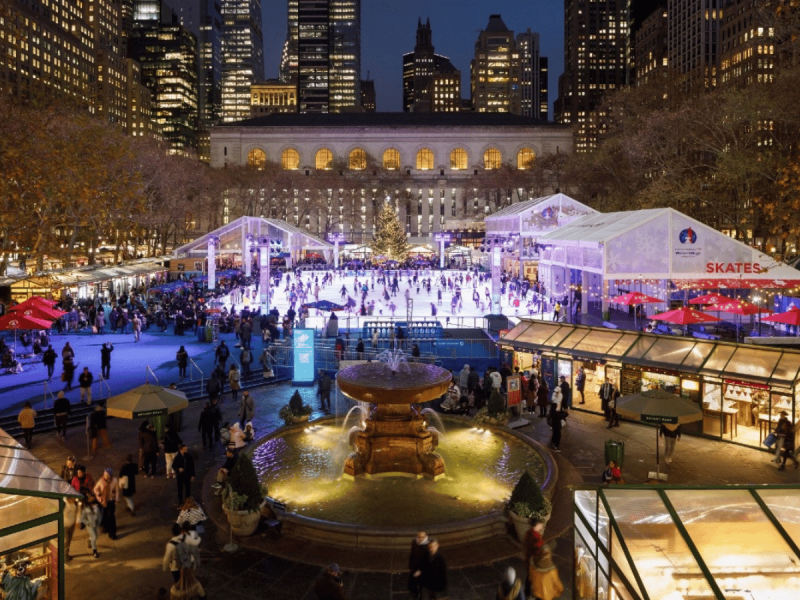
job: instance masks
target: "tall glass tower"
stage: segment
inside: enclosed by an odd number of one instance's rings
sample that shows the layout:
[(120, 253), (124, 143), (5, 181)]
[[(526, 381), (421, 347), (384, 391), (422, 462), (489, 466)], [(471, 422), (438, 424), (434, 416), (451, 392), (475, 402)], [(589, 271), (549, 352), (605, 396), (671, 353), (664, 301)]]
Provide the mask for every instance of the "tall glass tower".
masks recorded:
[(221, 7), (222, 21), (222, 101), (221, 116), (223, 121), (228, 122), (250, 118), (250, 85), (264, 80), (264, 67), (261, 0), (222, 0)]

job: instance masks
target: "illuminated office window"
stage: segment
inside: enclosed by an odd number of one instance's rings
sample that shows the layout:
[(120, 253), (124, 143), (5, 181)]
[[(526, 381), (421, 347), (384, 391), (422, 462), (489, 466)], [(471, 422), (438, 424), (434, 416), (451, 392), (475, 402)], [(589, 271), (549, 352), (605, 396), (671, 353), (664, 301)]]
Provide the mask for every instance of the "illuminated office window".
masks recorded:
[(424, 148), (417, 153), (416, 160), (416, 169), (421, 170), (432, 170), (434, 167), (434, 154), (430, 149)]
[(489, 148), (484, 154), (484, 168), (488, 170), (489, 169), (496, 169), (501, 167), (502, 161), (502, 156), (499, 150), (495, 148)]
[(281, 163), (282, 169), (287, 170), (297, 170), (299, 167), (299, 155), (297, 151), (292, 148), (288, 148), (283, 151), (281, 157)]
[(349, 168), (352, 170), (362, 170), (366, 168), (366, 164), (367, 160), (366, 152), (360, 148), (356, 148), (350, 152), (349, 159)]
[(396, 170), (400, 168), (400, 155), (397, 149), (391, 148), (384, 152), (383, 157), (383, 167), (388, 170)]
[(464, 149), (460, 148), (456, 148), (451, 152), (450, 157), (450, 168), (453, 170), (465, 170), (467, 167), (467, 153)]
[(262, 150), (258, 148), (254, 148), (248, 152), (248, 166), (252, 167), (261, 168), (265, 167), (266, 161), (266, 153)]
[(325, 148), (321, 148), (316, 154), (315, 159), (315, 168), (318, 170), (330, 170), (332, 166), (333, 155), (331, 151)]
[(518, 169), (528, 169), (532, 167), (535, 159), (535, 153), (531, 148), (527, 148), (527, 147), (520, 150), (517, 155), (517, 165)]

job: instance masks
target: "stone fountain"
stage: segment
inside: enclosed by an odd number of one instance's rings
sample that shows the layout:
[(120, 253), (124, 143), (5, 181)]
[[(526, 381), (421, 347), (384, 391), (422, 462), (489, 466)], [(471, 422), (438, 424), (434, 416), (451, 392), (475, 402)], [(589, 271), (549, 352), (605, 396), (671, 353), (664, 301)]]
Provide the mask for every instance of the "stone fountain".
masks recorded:
[(439, 397), (447, 391), (451, 377), (450, 371), (433, 365), (407, 362), (401, 351), (386, 351), (380, 355), (377, 362), (355, 365), (340, 370), (337, 375), (338, 386), (344, 395), (354, 400), (370, 404), (364, 429), (352, 431), (349, 444), (356, 450), (345, 459), (344, 476), (391, 474), (407, 474), (435, 479), (444, 475), (444, 460), (435, 451), (438, 444), (438, 432), (428, 428), (425, 418), (414, 405), (420, 404)]

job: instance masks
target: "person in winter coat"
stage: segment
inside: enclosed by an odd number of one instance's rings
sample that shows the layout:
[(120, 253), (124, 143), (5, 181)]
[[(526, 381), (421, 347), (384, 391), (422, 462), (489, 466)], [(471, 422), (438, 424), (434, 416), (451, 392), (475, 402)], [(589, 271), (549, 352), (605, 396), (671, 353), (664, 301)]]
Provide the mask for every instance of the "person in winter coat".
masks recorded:
[(176, 354), (176, 359), (178, 364), (179, 370), (179, 375), (180, 379), (184, 379), (186, 376), (186, 372), (189, 358), (188, 353), (182, 344)]
[(204, 600), (207, 598), (203, 586), (196, 578), (192, 569), (188, 568), (181, 568), (178, 580), (173, 585), (170, 589), (169, 596), (169, 600)]
[(84, 525), (89, 537), (89, 543), (92, 550), (94, 558), (100, 558), (97, 549), (98, 528), (100, 523), (100, 509), (93, 491), (88, 489), (84, 495), (84, 500), (82, 508), (80, 512), (79, 522)]
[(140, 445), (143, 455), (143, 467), (144, 477), (154, 479), (156, 475), (156, 469), (159, 447), (156, 432), (152, 423), (148, 423), (145, 429), (140, 431)]
[(102, 437), (103, 443), (105, 449), (112, 447), (107, 434), (107, 414), (104, 406), (97, 405), (89, 417), (89, 422), (90, 436), (92, 440), (92, 451), (96, 453), (98, 446), (98, 440)]
[(116, 505), (119, 500), (119, 480), (113, 476), (113, 469), (107, 467), (96, 483), (93, 490), (100, 508), (100, 519), (101, 525), (112, 540), (116, 539), (117, 526), (115, 513)]
[(50, 381), (54, 372), (55, 365), (57, 358), (57, 354), (50, 344), (48, 348), (43, 354), (42, 361), (47, 368), (48, 377), (48, 381)]
[(111, 365), (110, 360), (111, 354), (114, 350), (114, 346), (109, 341), (103, 344), (101, 351), (101, 373), (102, 377), (106, 380), (110, 378), (110, 367)]
[(496, 600), (525, 600), (525, 596), (521, 580), (517, 578), (515, 569), (512, 567), (508, 567), (505, 572), (503, 580), (498, 587), (496, 595)]
[(421, 600), (422, 596), (423, 584), (422, 574), (427, 565), (429, 552), (428, 549), (429, 539), (425, 531), (419, 531), (412, 543), (409, 558), (409, 573), (408, 588), (414, 600)]
[(18, 421), (23, 432), (26, 446), (29, 450), (31, 448), (32, 442), (33, 431), (35, 427), (35, 423), (36, 411), (32, 409), (32, 404), (28, 401), (26, 401), (23, 408), (18, 415)]
[(240, 373), (236, 364), (232, 364), (228, 373), (228, 381), (231, 388), (231, 394), (233, 402), (236, 402), (238, 398), (238, 393), (241, 388), (241, 383), (240, 385), (241, 378)]
[(424, 587), (427, 591), (429, 600), (435, 600), (439, 596), (444, 596), (447, 588), (447, 566), (445, 560), (439, 551), (439, 542), (435, 539), (431, 539), (428, 544), (428, 548), (429, 552), (428, 561), (422, 574)]
[(239, 411), (240, 426), (244, 428), (245, 423), (252, 420), (254, 416), (255, 408), (254, 400), (250, 395), (248, 391), (244, 391), (243, 394)]
[(223, 339), (220, 344), (215, 353), (215, 358), (217, 362), (223, 371), (224, 372), (227, 361), (230, 355), (230, 351), (227, 346)]
[(458, 385), (464, 394), (468, 393), (469, 388), (469, 384), (470, 366), (466, 363), (459, 373), (458, 380)]
[(243, 347), (240, 353), (240, 360), (242, 367), (242, 376), (247, 376), (250, 372), (250, 367), (253, 361), (252, 354), (251, 350), (247, 347)]
[(119, 473), (120, 486), (123, 499), (132, 516), (135, 516), (135, 504), (133, 498), (136, 492), (136, 477), (139, 473), (139, 469), (137, 463), (133, 461), (133, 454), (128, 454), (126, 458), (126, 463), (120, 468)]
[(78, 380), (80, 391), (80, 401), (83, 402), (85, 397), (87, 406), (92, 405), (92, 386), (94, 378), (88, 367), (84, 367), (83, 372), (79, 375)]
[(343, 586), (339, 566), (335, 563), (328, 566), (324, 572), (318, 577), (314, 584), (314, 590), (318, 600), (346, 600), (346, 596)]
[(206, 404), (201, 412), (198, 424), (198, 431), (200, 431), (202, 436), (204, 450), (213, 450), (214, 432), (217, 425), (212, 412), (210, 403), (206, 403)]
[(166, 467), (166, 478), (174, 478), (175, 474), (173, 470), (173, 462), (175, 457), (179, 450), (180, 445), (183, 443), (178, 433), (174, 428), (167, 424), (165, 427), (165, 433), (161, 441), (163, 445)]
[(540, 374), (539, 379), (539, 383), (537, 391), (537, 401), (536, 403), (539, 408), (539, 418), (545, 418), (546, 416), (550, 401), (549, 394), (549, 387), (547, 381)]

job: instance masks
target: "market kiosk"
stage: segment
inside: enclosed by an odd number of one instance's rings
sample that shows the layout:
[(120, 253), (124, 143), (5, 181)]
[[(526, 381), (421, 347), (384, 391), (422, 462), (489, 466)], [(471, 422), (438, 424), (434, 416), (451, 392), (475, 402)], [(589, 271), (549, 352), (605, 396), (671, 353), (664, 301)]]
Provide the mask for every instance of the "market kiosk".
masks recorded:
[(560, 376), (565, 374), (574, 391), (577, 369), (582, 366), (586, 374), (585, 405), (578, 406), (573, 395), (573, 407), (602, 414), (598, 390), (607, 377), (624, 396), (652, 389), (661, 389), (696, 402), (703, 409), (703, 421), (683, 426), (684, 433), (704, 435), (759, 448), (784, 411), (793, 423), (797, 423), (800, 410), (800, 351), (796, 350), (682, 337), (664, 336), (648, 333), (524, 319), (498, 340), (501, 349), (536, 355), (551, 390)]
[(0, 428), (0, 577), (5, 578), (6, 598), (12, 597), (9, 593), (10, 588), (22, 588), (26, 594), (20, 597), (53, 600), (65, 600), (64, 564), (65, 558), (63, 509), (65, 502), (77, 500), (81, 496), (73, 488)]
[(578, 488), (573, 490), (574, 548), (573, 599), (578, 600), (699, 600), (703, 599), (734, 600), (788, 600), (800, 597), (800, 486), (736, 486), (713, 488), (649, 486), (616, 486), (605, 488)]

